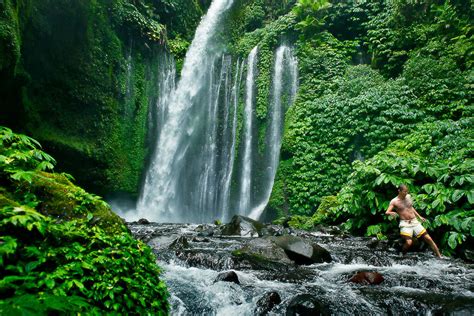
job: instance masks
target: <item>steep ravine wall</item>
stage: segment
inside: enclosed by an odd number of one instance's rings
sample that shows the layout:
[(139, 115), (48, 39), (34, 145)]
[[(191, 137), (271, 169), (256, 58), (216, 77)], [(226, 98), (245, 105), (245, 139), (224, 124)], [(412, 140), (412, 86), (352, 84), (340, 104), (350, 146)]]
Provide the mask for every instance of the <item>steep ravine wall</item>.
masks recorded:
[[(0, 3), (0, 77), (2, 84), (0, 88), (0, 124), (15, 128), (36, 138), (58, 161), (58, 169), (72, 174), (79, 184), (98, 194), (121, 192), (136, 196), (139, 190), (142, 174), (152, 135), (148, 134), (151, 110), (157, 98), (156, 79), (159, 63), (167, 47), (166, 39), (180, 38), (181, 43), (190, 37), (208, 1), (195, 2), (177, 1), (179, 6), (174, 11), (186, 16), (186, 24), (171, 15), (159, 16), (166, 7), (153, 8), (147, 1), (129, 1), (15, 0), (7, 0)], [(179, 30), (168, 36), (160, 20), (171, 23)]]

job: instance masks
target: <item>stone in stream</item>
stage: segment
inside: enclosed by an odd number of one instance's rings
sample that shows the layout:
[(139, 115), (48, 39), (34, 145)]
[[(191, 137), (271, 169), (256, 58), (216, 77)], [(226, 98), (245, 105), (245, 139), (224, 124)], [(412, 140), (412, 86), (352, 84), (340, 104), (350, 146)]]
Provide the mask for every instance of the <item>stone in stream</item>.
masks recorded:
[(176, 239), (170, 244), (169, 248), (174, 249), (182, 249), (189, 248), (189, 244), (186, 237), (182, 236), (181, 236)]
[(224, 281), (225, 282), (232, 282), (238, 284), (240, 284), (240, 282), (237, 275), (235, 271), (229, 271), (225, 272), (219, 273), (214, 282)]
[(264, 226), (263, 224), (250, 218), (243, 216), (238, 215), (234, 215), (232, 218), (230, 223), (224, 225), (221, 229), (221, 234), (224, 236), (238, 235), (248, 237), (253, 237), (262, 236), (262, 229)]
[(375, 285), (379, 284), (384, 281), (384, 280), (383, 276), (379, 273), (374, 271), (372, 272), (364, 271), (360, 271), (353, 275), (349, 280), (351, 282), (359, 284), (370, 285)]
[(281, 303), (281, 299), (280, 295), (276, 292), (267, 292), (269, 293), (265, 293), (256, 303), (257, 307), (254, 311), (254, 315), (262, 316), (267, 314), (270, 310), (271, 311), (274, 306), (279, 304)]
[(140, 218), (142, 219), (139, 219), (137, 223), (141, 225), (147, 225), (151, 223), (145, 218)]
[(191, 241), (193, 242), (197, 242), (201, 243), (201, 242), (203, 243), (210, 242), (210, 239), (205, 237), (201, 238), (194, 236), (196, 237), (193, 237)]
[(295, 315), (307, 316), (330, 315), (331, 313), (328, 307), (326, 306), (315, 297), (309, 294), (300, 294), (291, 299), (286, 311), (286, 316), (297, 316)]
[(232, 252), (232, 256), (238, 267), (242, 268), (250, 268), (260, 270), (260, 269), (269, 270), (287, 270), (287, 266), (293, 266), (294, 262), (290, 260), (284, 250), (269, 239), (258, 238), (251, 240), (241, 248)]
[(307, 265), (315, 263), (330, 262), (332, 261), (331, 255), (327, 250), (320, 246), (316, 244), (306, 240), (299, 237), (287, 235), (285, 236), (270, 237), (269, 240), (273, 241), (277, 245), (283, 249), (290, 259), (294, 261), (297, 265)]
[(198, 236), (203, 237), (210, 237), (214, 235), (215, 233), (214, 228), (208, 225), (203, 224), (205, 225), (200, 225), (196, 227), (195, 231), (198, 232)]

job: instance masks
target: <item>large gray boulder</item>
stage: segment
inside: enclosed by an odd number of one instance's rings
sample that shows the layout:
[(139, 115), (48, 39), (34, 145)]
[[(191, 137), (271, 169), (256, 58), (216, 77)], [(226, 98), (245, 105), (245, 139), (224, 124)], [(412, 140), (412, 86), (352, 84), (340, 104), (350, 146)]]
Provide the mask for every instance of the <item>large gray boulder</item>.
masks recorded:
[(268, 312), (272, 310), (274, 306), (275, 306), (281, 303), (281, 298), (279, 294), (275, 291), (266, 293), (257, 301), (256, 306), (257, 306), (254, 311), (254, 315), (263, 316), (268, 314)]
[(246, 268), (270, 270), (285, 270), (288, 266), (292, 266), (295, 264), (289, 258), (283, 249), (275, 244), (274, 242), (268, 239), (258, 238), (251, 240), (241, 248), (232, 252), (232, 256), (240, 268)]
[(262, 236), (262, 230), (264, 226), (263, 224), (248, 217), (238, 215), (234, 215), (229, 223), (224, 225), (221, 229), (221, 235), (226, 236), (230, 236), (235, 235), (249, 237), (257, 237)]
[(301, 294), (292, 298), (289, 303), (286, 312), (286, 316), (312, 316), (327, 315), (331, 315), (330, 309), (322, 302), (312, 295), (308, 294)]
[(226, 271), (228, 272), (223, 272), (219, 273), (214, 282), (220, 282), (218, 281), (237, 283), (235, 284), (240, 284), (240, 282), (238, 276), (235, 271)]
[(326, 262), (331, 262), (332, 260), (330, 253), (327, 250), (313, 242), (306, 240), (296, 236), (287, 235), (283, 236), (269, 237), (268, 240), (270, 240), (283, 249), (289, 258), (289, 259), (293, 260), (296, 264), (303, 265)]

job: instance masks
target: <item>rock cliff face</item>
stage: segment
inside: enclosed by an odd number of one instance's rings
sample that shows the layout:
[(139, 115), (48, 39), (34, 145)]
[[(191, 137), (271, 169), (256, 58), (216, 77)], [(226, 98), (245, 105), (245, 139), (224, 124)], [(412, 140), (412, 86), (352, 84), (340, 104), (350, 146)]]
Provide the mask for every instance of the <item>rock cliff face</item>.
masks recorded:
[[(190, 37), (208, 1), (190, 4), (183, 1), (176, 1), (174, 11), (165, 16), (162, 11), (167, 9), (165, 4), (155, 8), (147, 1), (73, 1), (7, 0), (0, 3), (0, 98), (0, 125), (5, 125), (34, 136), (59, 162), (58, 168), (74, 175), (78, 183), (97, 193), (125, 192), (132, 195), (137, 195), (148, 149), (148, 145), (153, 129), (150, 118), (158, 93), (156, 85), (159, 65), (162, 63), (167, 39), (172, 45), (173, 37), (179, 37), (183, 46)], [(171, 24), (177, 31), (167, 33), (164, 24)], [(177, 55), (181, 54), (178, 49), (173, 48)], [(181, 14), (183, 22), (177, 19)]]

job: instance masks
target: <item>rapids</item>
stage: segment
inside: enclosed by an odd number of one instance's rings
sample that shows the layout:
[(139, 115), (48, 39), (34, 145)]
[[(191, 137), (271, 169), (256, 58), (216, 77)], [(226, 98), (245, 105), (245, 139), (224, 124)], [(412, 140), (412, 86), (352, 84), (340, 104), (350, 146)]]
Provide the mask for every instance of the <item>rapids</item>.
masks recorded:
[[(163, 277), (171, 294), (172, 315), (257, 315), (258, 300), (268, 292), (278, 292), (282, 302), (271, 309), (268, 315), (294, 315), (295, 306), (311, 308), (316, 304), (321, 308), (323, 313), (342, 315), (439, 315), (471, 315), (474, 310), (474, 266), (459, 259), (436, 259), (428, 249), (418, 252), (411, 252), (402, 257), (396, 249), (396, 242), (379, 241), (368, 237), (352, 237), (326, 231), (308, 233), (272, 225), (274, 234), (293, 234), (316, 243), (330, 251), (332, 263), (322, 263), (303, 266), (289, 265), (283, 268), (253, 269), (237, 261), (233, 253), (254, 237), (224, 236), (219, 235), (219, 227), (214, 225), (166, 224), (140, 225), (132, 222), (129, 227), (136, 237), (148, 243), (157, 255), (159, 264), (163, 269)], [(378, 285), (362, 285), (349, 282), (349, 278), (359, 271), (376, 271), (383, 275), (384, 281)], [(240, 284), (215, 280), (219, 273), (228, 270), (236, 271)]]

